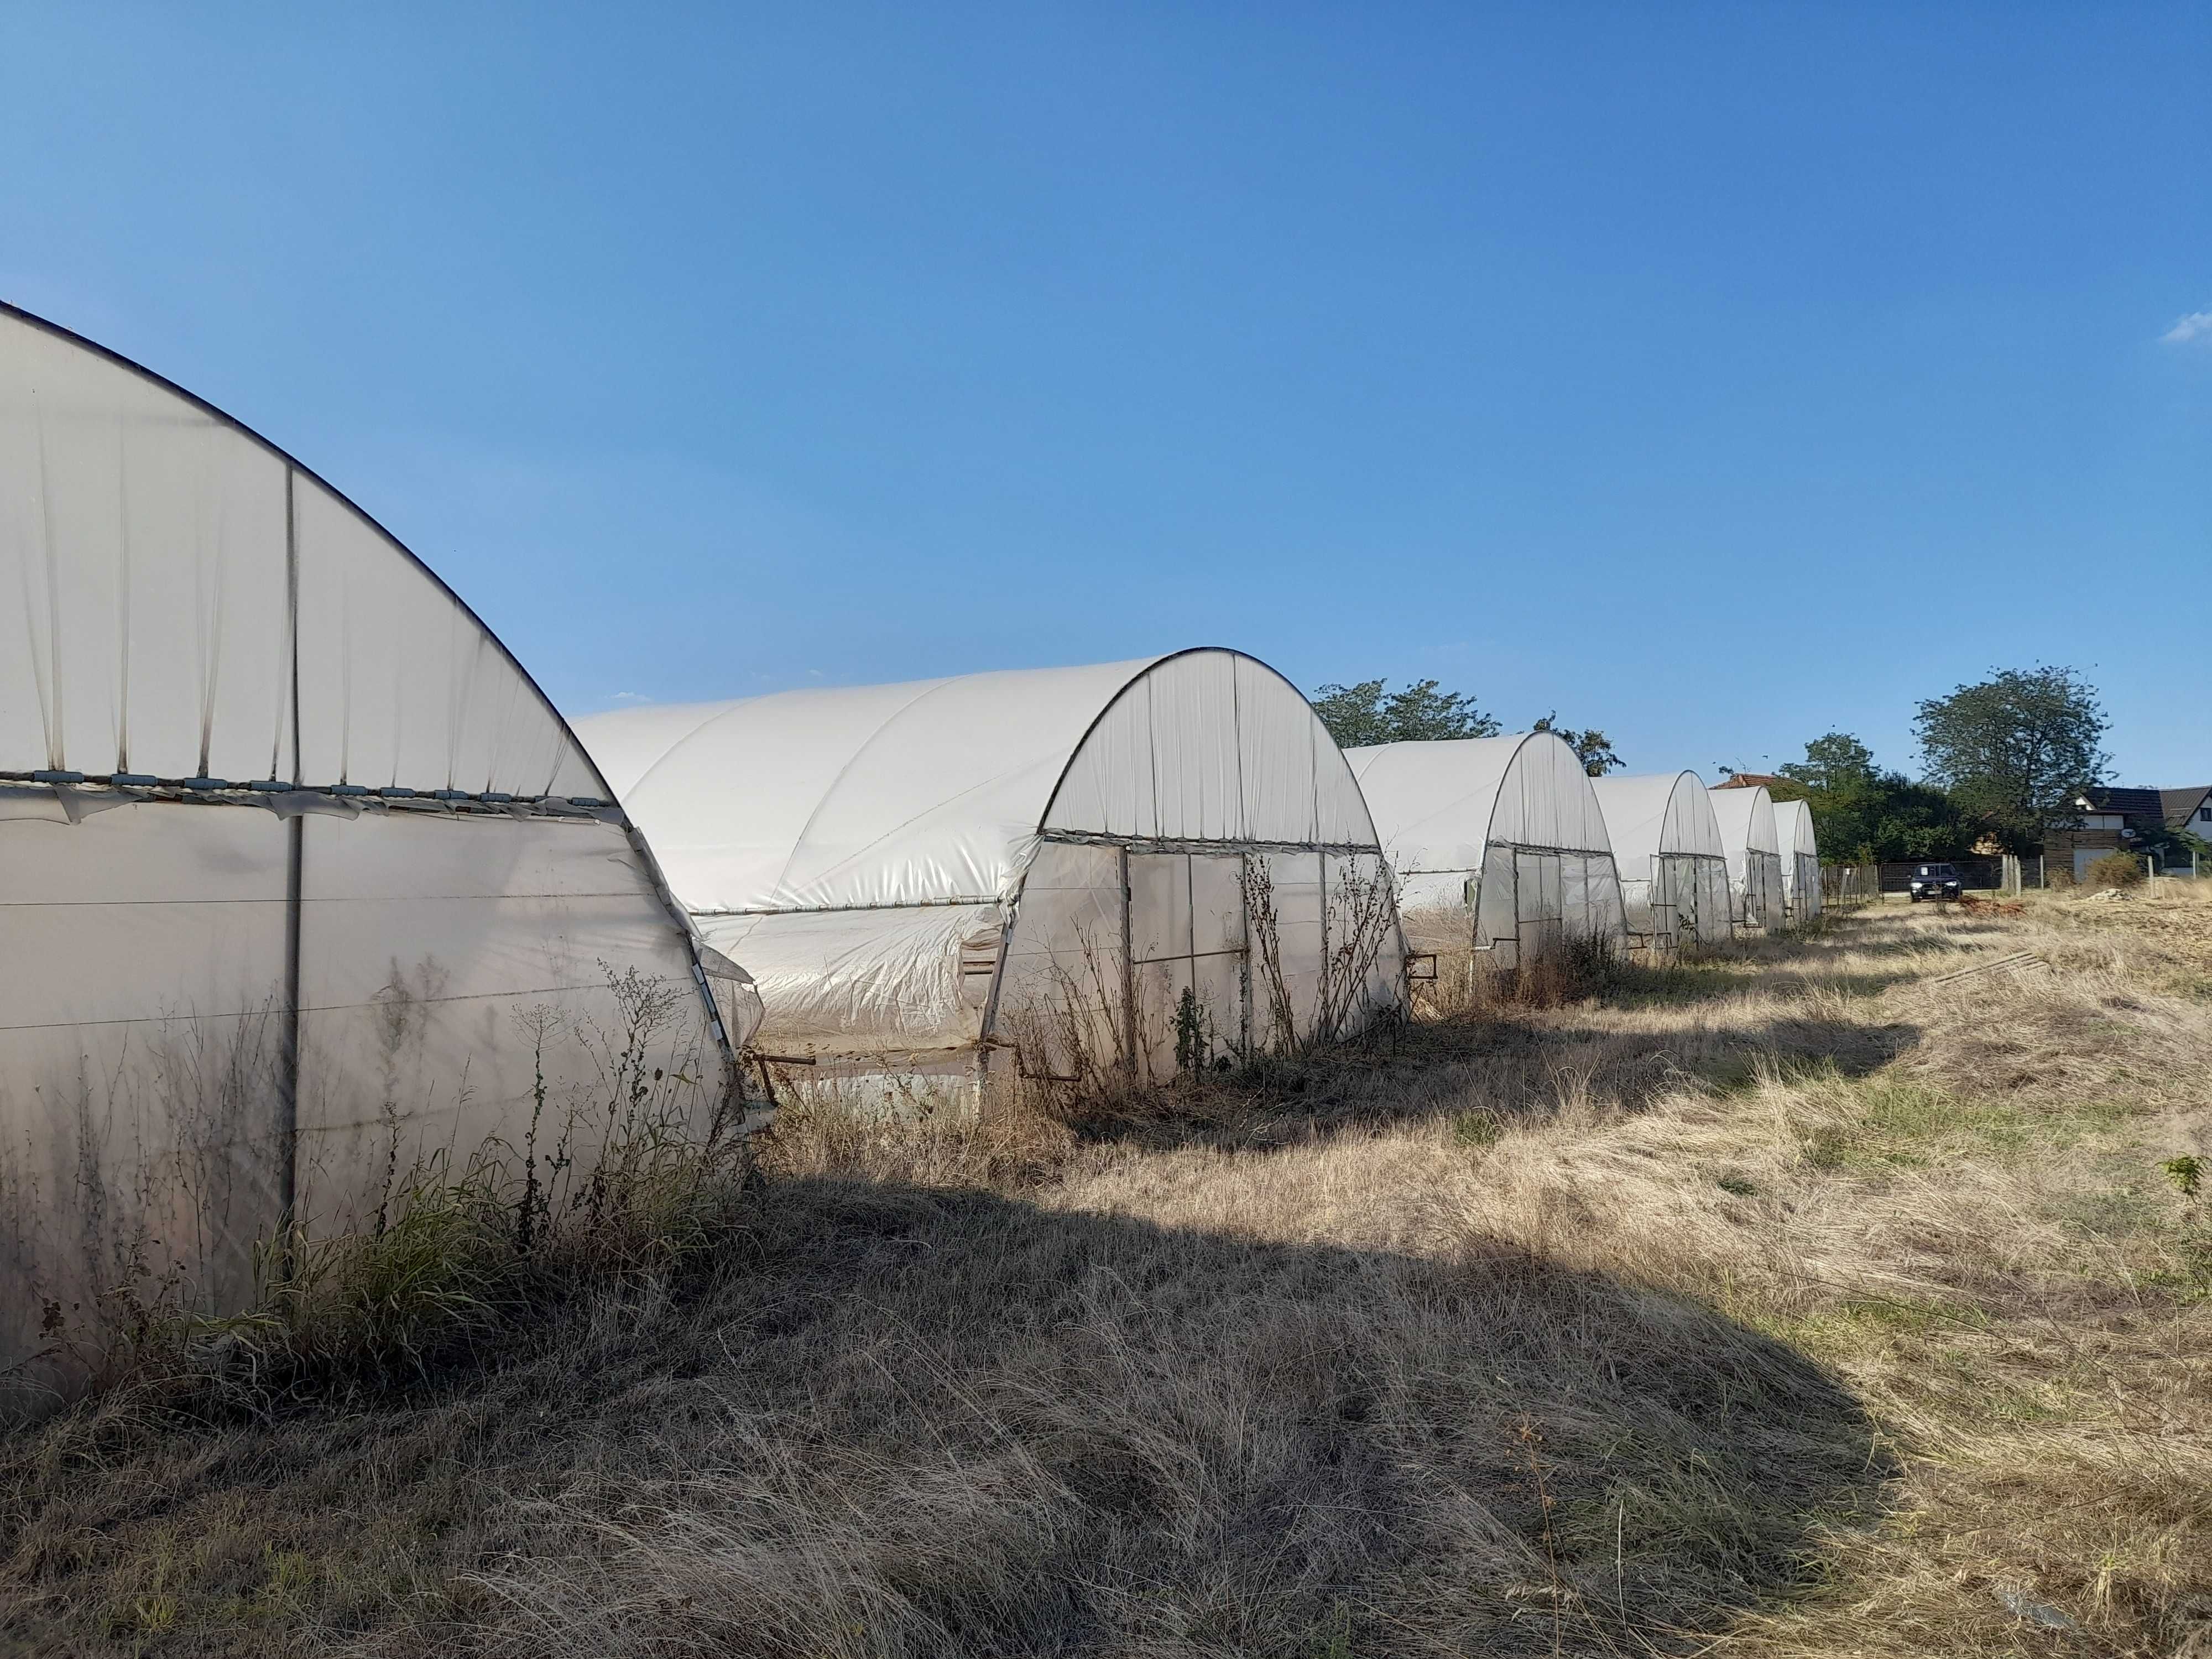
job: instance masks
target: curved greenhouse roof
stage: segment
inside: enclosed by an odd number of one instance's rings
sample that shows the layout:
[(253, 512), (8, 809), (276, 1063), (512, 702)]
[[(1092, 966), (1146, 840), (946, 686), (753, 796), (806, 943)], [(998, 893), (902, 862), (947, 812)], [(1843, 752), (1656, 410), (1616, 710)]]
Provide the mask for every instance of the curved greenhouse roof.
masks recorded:
[(1731, 880), (1741, 880), (1742, 860), (1747, 852), (1779, 856), (1781, 849), (1773, 804), (1765, 786), (1734, 787), (1725, 786), (1709, 789), (1707, 793), (1730, 865)]
[(1725, 848), (1710, 794), (1695, 773), (1681, 772), (1595, 779), (1592, 788), (1607, 823), (1620, 876), (1630, 927), (1640, 942), (1664, 956), (1690, 943), (1723, 944), (1732, 936), (1732, 915)]
[(1547, 732), (1471, 739), (1402, 742), (1352, 749), (1346, 754), (1401, 879), (1431, 874), (1457, 874), (1480, 868), (1484, 848), (1492, 842), (1611, 854), (1607, 831), (1581, 760), (1564, 740)]
[(1728, 859), (1729, 881), (1739, 924), (1770, 931), (1781, 926), (1784, 916), (1781, 852), (1771, 799), (1765, 786), (1735, 787), (1721, 786), (1708, 791)]
[[(1301, 693), (1264, 664), (1231, 650), (1205, 648), (1086, 667), (991, 672), (896, 685), (795, 691), (728, 702), (623, 710), (580, 721), (579, 729), (665, 863), (672, 885), (714, 944), (742, 954), (769, 1006), (763, 1041), (878, 1064), (981, 1070), (1028, 973), (1101, 979), (1092, 991), (1121, 1011), (1103, 1023), (1124, 1066), (1153, 1054), (1148, 1024), (1194, 986), (1218, 1030), (1263, 1044), (1281, 1011), (1253, 1012), (1250, 992), (1207, 976), (1250, 949), (1247, 854), (1262, 854), (1287, 977), (1316, 981), (1291, 1024), (1334, 1024), (1322, 955), (1328, 907), (1364, 891), (1361, 867), (1380, 867), (1374, 824), (1344, 758)], [(1358, 995), (1395, 1001), (1395, 912), (1378, 932), (1376, 982)], [(1179, 963), (1151, 993), (1139, 967)], [(1075, 1062), (1065, 1054), (1036, 1060), (1057, 1076)]]
[(1649, 879), (1652, 859), (1662, 855), (1700, 856), (1725, 859), (1726, 852), (1708, 792), (1694, 771), (1594, 779), (1592, 790), (1605, 818), (1617, 866), (1624, 882)]
[(1399, 881), (1401, 903), (1408, 913), (1474, 905), (1479, 949), (1516, 951), (1551, 931), (1619, 937), (1622, 929), (1621, 899), (1605, 821), (1580, 758), (1556, 733), (1540, 732), (1488, 738), (1404, 742), (1354, 749), (1347, 752)]
[[(386, 1175), (438, 1147), (461, 1159), (488, 1139), (520, 1134), (541, 1068), (551, 1113), (588, 1110), (603, 1085), (586, 1030), (617, 1024), (632, 992), (653, 1000), (655, 1047), (711, 1113), (733, 1075), (726, 1035), (743, 1040), (749, 988), (697, 940), (584, 749), (504, 647), (428, 568), (315, 473), (218, 410), (137, 366), (23, 312), (0, 306), (0, 627), (14, 643), (0, 660), (0, 891), (11, 940), (0, 974), (0, 1368), (14, 1358), (40, 1297), (68, 1302), (128, 1279), (148, 1237), (159, 1236), (201, 1306), (233, 1307), (251, 1288), (253, 1247), (286, 1225), (347, 1225)], [(526, 1041), (517, 1022), (535, 1009), (565, 1036)]]
[(1364, 801), (1333, 740), (1298, 691), (1264, 663), (1232, 651), (1203, 647), (1163, 657), (1079, 667), (998, 672), (892, 685), (800, 690), (726, 702), (620, 710), (578, 723), (613, 787), (650, 834), (678, 895), (696, 914), (990, 902), (1009, 895), (1029, 850), (1045, 832), (1147, 839), (1373, 848), (1376, 836)]
[(1776, 824), (1777, 850), (1787, 863), (1793, 856), (1802, 854), (1818, 858), (1818, 846), (1809, 806), (1802, 800), (1771, 801), (1771, 805)]
[(1809, 804), (1801, 799), (1773, 802), (1784, 900), (1792, 923), (1807, 922), (1822, 908), (1820, 853)]

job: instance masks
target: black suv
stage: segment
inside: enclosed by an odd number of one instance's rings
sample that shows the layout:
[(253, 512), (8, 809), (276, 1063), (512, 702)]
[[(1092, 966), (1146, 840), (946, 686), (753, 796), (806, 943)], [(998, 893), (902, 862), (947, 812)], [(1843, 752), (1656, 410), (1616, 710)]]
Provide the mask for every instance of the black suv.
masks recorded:
[(1923, 899), (1957, 901), (1961, 895), (1961, 880), (1954, 866), (1948, 862), (1918, 865), (1909, 882), (1908, 890), (1911, 902), (1917, 902)]

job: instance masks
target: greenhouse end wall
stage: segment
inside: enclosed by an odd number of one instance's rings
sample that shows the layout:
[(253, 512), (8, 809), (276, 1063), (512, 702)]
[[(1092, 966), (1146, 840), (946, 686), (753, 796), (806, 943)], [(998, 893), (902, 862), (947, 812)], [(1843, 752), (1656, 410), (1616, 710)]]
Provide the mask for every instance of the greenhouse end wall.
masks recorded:
[(534, 684), (450, 589), (351, 503), (284, 453), (176, 386), (40, 320), (0, 306), (0, 624), (16, 642), (0, 665), (0, 1372), (20, 1401), (82, 1376), (117, 1315), (146, 1304), (221, 1314), (245, 1306), (276, 1249), (295, 1234), (372, 1227), (405, 1185), (565, 1136), (566, 1179), (589, 1170), (617, 1097), (693, 1133), (736, 1102), (731, 1048), (757, 1016), (740, 971), (703, 951), (591, 762)]
[(1356, 749), (1347, 753), (1395, 869), (1409, 945), (1463, 966), (1438, 969), (1452, 977), (1484, 967), (1505, 971), (1562, 952), (1572, 940), (1595, 940), (1617, 950), (1626, 944), (1624, 900), (1604, 822), (1580, 758), (1555, 733), (1535, 732), (1501, 738), (1395, 743)]
[(1046, 842), (1024, 879), (1018, 918), (1010, 933), (990, 1036), (1024, 1077), (1065, 1081), (1164, 1081), (1176, 1074), (1352, 1035), (1399, 1005), (1403, 965), (1398, 919), (1380, 855), (1372, 852)]
[(1648, 881), (1625, 885), (1632, 930), (1649, 936), (1652, 949), (1664, 956), (1694, 945), (1727, 943), (1732, 935), (1731, 901), (1725, 859), (1717, 855), (1662, 853), (1652, 856), (1653, 875)]

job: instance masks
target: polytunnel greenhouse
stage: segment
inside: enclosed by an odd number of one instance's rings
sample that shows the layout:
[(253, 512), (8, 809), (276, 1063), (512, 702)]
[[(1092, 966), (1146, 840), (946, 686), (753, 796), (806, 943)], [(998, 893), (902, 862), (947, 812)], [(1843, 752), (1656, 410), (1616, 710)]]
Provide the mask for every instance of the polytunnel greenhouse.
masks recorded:
[(1541, 732), (1489, 738), (1402, 742), (1350, 750), (1347, 755), (1393, 866), (1409, 942), (1427, 953), (1474, 951), (1475, 963), (1508, 970), (1559, 948), (1571, 937), (1625, 944), (1623, 899), (1606, 826), (1580, 758), (1554, 733)]
[(1785, 914), (1791, 927), (1803, 926), (1820, 913), (1823, 900), (1820, 854), (1809, 805), (1802, 800), (1773, 801)]
[(1688, 946), (1726, 943), (1732, 936), (1732, 912), (1727, 857), (1708, 792), (1694, 772), (1594, 779), (1592, 788), (1604, 817), (1620, 874), (1631, 938), (1656, 956), (1670, 956)]
[(33, 1386), (67, 1376), (55, 1358), (105, 1292), (155, 1285), (215, 1311), (237, 1308), (253, 1292), (256, 1245), (283, 1235), (353, 1228), (434, 1160), (456, 1170), (486, 1145), (568, 1140), (571, 1178), (592, 1167), (613, 1090), (701, 1129), (733, 1105), (734, 1056), (758, 1012), (743, 974), (702, 946), (592, 763), (526, 674), (456, 595), (373, 520), (294, 459), (176, 386), (51, 324), (0, 308), (0, 897), (9, 939), (0, 964), (0, 1372)]
[(975, 1105), (1005, 1079), (1155, 1076), (1349, 1030), (1401, 1000), (1403, 944), (1374, 828), (1344, 757), (1298, 690), (1254, 658), (1208, 648), (1097, 666), (983, 673), (903, 684), (801, 690), (693, 707), (636, 707), (581, 721), (579, 731), (665, 862), (672, 884), (710, 943), (745, 963), (768, 1010), (758, 1044), (787, 1081), (884, 1105)]
[(1771, 934), (1785, 926), (1782, 860), (1772, 802), (1764, 786), (1722, 786), (1708, 791), (1727, 857), (1733, 914), (1739, 932)]

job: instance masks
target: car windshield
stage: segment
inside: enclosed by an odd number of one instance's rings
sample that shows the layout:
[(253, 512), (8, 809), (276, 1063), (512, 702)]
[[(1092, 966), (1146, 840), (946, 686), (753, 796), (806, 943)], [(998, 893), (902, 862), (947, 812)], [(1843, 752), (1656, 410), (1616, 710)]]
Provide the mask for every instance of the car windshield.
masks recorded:
[(1952, 866), (1947, 864), (1941, 865), (1923, 865), (1919, 866), (1917, 873), (1922, 877), (1948, 877), (1954, 873)]

